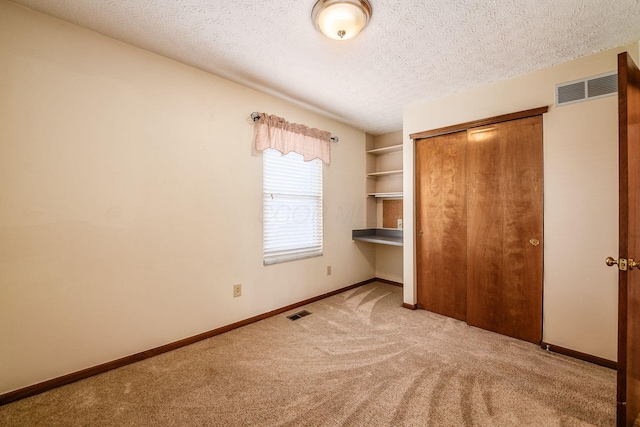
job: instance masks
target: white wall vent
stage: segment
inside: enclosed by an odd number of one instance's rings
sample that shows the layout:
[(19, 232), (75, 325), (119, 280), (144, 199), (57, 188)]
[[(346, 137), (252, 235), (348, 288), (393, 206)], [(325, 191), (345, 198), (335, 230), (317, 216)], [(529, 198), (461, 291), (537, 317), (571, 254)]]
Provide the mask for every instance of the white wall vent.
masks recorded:
[(613, 95), (617, 93), (617, 71), (607, 73), (575, 81), (559, 84), (555, 86), (555, 100), (556, 106), (565, 105)]

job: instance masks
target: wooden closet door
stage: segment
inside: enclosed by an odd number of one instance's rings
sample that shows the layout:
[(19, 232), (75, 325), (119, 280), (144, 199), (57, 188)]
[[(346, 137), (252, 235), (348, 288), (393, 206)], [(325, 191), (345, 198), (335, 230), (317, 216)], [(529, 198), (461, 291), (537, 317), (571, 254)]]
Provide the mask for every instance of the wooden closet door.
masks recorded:
[(467, 290), (466, 267), (467, 250), (466, 235), (466, 214), (465, 191), (466, 187), (465, 154), (467, 139), (467, 132), (464, 131), (416, 141), (416, 222), (417, 268), (417, 301), (420, 308), (462, 320), (466, 319), (466, 296)]
[(543, 183), (542, 168), (542, 116), (536, 116), (468, 130), (467, 166), (467, 324), (539, 344), (542, 337)]

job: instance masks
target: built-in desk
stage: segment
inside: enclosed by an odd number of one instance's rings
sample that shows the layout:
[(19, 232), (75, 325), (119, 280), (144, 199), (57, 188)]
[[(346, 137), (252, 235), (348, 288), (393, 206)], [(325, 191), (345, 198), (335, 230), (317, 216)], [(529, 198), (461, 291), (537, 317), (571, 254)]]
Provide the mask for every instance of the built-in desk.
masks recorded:
[(355, 241), (360, 241), (378, 244), (397, 246), (403, 246), (403, 230), (397, 229), (364, 229), (360, 230), (352, 230), (352, 239)]

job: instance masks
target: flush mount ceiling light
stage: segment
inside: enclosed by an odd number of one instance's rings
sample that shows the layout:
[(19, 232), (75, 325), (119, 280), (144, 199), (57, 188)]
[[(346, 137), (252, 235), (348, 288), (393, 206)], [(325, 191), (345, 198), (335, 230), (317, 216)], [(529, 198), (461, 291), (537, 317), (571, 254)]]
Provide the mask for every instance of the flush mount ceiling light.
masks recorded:
[(329, 38), (337, 40), (346, 40), (351, 38), (358, 34), (367, 24), (371, 16), (371, 6), (368, 0), (318, 0), (315, 5), (312, 11), (312, 19), (319, 30)]

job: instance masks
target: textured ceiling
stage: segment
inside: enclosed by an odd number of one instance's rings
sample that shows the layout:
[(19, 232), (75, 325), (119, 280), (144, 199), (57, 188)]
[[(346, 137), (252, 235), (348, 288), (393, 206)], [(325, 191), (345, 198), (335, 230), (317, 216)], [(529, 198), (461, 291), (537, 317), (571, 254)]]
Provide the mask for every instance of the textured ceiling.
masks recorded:
[(315, 0), (14, 0), (14, 2), (193, 66), (231, 80), (278, 96), (376, 135), (402, 129), (402, 108), (413, 103), (442, 97), (474, 87), (501, 80), (639, 40), (640, 36), (640, 0), (371, 0), (373, 15), (368, 27), (356, 38), (346, 41), (333, 41), (323, 36), (312, 24), (310, 16)]

